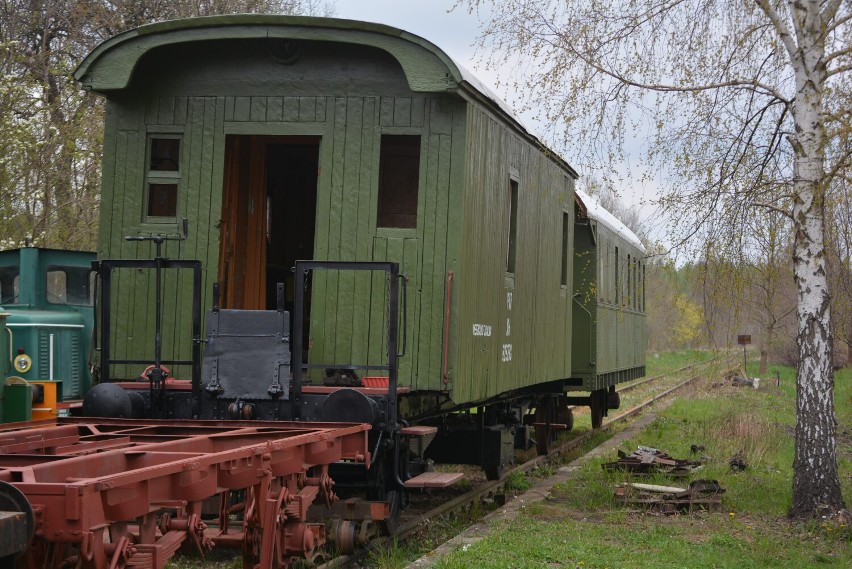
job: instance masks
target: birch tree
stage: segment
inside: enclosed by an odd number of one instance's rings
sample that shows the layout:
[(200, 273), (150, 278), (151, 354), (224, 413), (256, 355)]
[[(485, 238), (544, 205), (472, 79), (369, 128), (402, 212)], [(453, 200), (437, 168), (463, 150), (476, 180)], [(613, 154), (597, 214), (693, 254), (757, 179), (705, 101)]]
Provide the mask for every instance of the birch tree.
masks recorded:
[[(804, 517), (844, 507), (837, 470), (836, 431), (833, 390), (831, 302), (826, 270), (825, 211), (832, 179), (848, 170), (849, 146), (837, 142), (849, 129), (852, 104), (852, 6), (848, 0), (552, 0), (459, 0), (459, 4), (484, 15), (481, 43), (487, 64), (502, 72), (514, 61), (517, 74), (502, 79), (507, 92), (522, 93), (516, 104), (541, 111), (539, 118), (560, 129), (562, 143), (571, 148), (572, 160), (582, 167), (597, 165), (602, 173), (617, 172), (623, 153), (641, 151), (649, 169), (667, 189), (660, 201), (662, 216), (673, 223), (672, 240), (695, 238), (712, 239), (742, 230), (755, 208), (776, 211), (788, 217), (794, 237), (791, 264), (796, 287), (798, 364), (797, 381), (797, 417), (791, 516)], [(639, 148), (637, 134), (649, 141)]]

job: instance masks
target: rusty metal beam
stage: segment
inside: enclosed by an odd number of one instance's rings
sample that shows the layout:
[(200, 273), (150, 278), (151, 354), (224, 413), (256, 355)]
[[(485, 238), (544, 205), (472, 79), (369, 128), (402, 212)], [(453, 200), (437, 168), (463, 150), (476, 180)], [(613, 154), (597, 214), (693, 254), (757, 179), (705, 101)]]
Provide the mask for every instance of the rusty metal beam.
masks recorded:
[[(36, 543), (30, 550), (30, 566), (56, 569), (73, 561), (83, 569), (108, 569), (131, 566), (140, 569), (161, 569), (179, 546), (191, 544), (202, 556), (217, 542), (224, 544), (239, 542), (250, 565), (265, 569), (287, 566), (292, 559), (307, 556), (326, 539), (324, 526), (307, 523), (307, 512), (315, 500), (329, 506), (336, 500), (327, 466), (342, 460), (369, 466), (368, 425), (321, 423), (62, 419), (56, 425), (0, 432), (0, 479), (18, 488), (26, 497), (35, 513)], [(215, 496), (221, 497), (220, 527), (215, 539), (210, 539), (211, 530), (200, 519), (202, 501)], [(233, 490), (240, 490), (243, 502), (237, 506), (228, 505)], [(242, 519), (228, 528), (231, 511), (239, 511)], [(56, 555), (57, 546), (66, 553)]]

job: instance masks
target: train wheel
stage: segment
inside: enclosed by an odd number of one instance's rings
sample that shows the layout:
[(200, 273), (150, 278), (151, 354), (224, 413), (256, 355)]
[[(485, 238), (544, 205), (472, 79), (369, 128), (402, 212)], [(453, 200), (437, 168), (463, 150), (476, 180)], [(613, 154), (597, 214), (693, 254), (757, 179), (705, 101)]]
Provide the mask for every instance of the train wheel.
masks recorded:
[(16, 487), (9, 483), (0, 481), (0, 511), (19, 512), (24, 513), (25, 519), (25, 529), (26, 543), (31, 544), (35, 533), (35, 518), (33, 509), (25, 495)]
[(567, 399), (564, 395), (559, 397), (558, 402), (556, 416), (557, 423), (565, 425), (565, 430), (569, 431), (573, 429), (574, 423), (573, 411), (567, 401)]
[(546, 396), (541, 399), (536, 409), (535, 416), (535, 422), (536, 448), (538, 455), (548, 455), (556, 438), (556, 431), (551, 425), (557, 422), (557, 406), (553, 396)]
[(402, 506), (402, 497), (400, 491), (395, 489), (387, 491), (385, 498), (389, 505), (389, 516), (383, 521), (388, 535), (394, 536), (397, 530), (398, 530)]
[(503, 465), (492, 465), (483, 467), (484, 472), (487, 480), (490, 481), (500, 480), (503, 476), (505, 470)]
[(356, 532), (357, 526), (355, 522), (346, 520), (338, 519), (332, 524), (332, 539), (342, 554), (346, 555), (350, 555), (355, 552), (356, 542)]
[(598, 390), (592, 392), (590, 396), (591, 420), (593, 430), (594, 429), (601, 429), (603, 422), (603, 418), (605, 414), (607, 399), (606, 391)]
[(620, 395), (617, 391), (609, 391), (607, 395), (607, 405), (609, 409), (619, 409), (621, 404), (621, 400)]

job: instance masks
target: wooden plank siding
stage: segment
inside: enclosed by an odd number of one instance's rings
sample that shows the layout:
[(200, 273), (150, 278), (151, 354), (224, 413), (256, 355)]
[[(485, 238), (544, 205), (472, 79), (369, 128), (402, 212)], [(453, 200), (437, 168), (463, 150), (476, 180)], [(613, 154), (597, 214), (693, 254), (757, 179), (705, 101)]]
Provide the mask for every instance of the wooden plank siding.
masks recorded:
[[(440, 377), (445, 281), (447, 273), (447, 230), (452, 188), (451, 169), (461, 169), (454, 161), (454, 137), (463, 140), (464, 106), (460, 102), (432, 104), (429, 97), (386, 98), (376, 97), (263, 97), (222, 96), (167, 97), (159, 95), (142, 104), (137, 130), (120, 130), (108, 123), (107, 136), (115, 139), (105, 171), (104, 202), (112, 222), (102, 224), (100, 258), (153, 258), (153, 244), (124, 241), (124, 236), (157, 231), (176, 233), (179, 223), (159, 227), (144, 223), (145, 149), (149, 135), (164, 132), (181, 134), (181, 176), (177, 218), (187, 217), (190, 231), (187, 241), (165, 243), (164, 252), (169, 258), (200, 259), (204, 267), (203, 305), (209, 306), (218, 269), (219, 225), (221, 213), (226, 132), (263, 132), (271, 123), (256, 123), (260, 118), (273, 119), (279, 135), (289, 130), (280, 119), (301, 120), (313, 125), (325, 120), (320, 151), (315, 258), (341, 260), (397, 260), (408, 277), (408, 355), (401, 359), (401, 382), (422, 388), (440, 389), (443, 385)], [(369, 275), (327, 274), (314, 277), (311, 359), (344, 363), (385, 363), (383, 342), (386, 285)], [(418, 226), (415, 230), (377, 230), (375, 226), (379, 143), (382, 132), (400, 133), (400, 129), (421, 133), (422, 141)], [(142, 358), (153, 356), (155, 285), (152, 276), (137, 271), (132, 275), (117, 275), (115, 297), (122, 299), (113, 314), (113, 357)], [(165, 277), (163, 345), (165, 359), (188, 359), (190, 345), (180, 340), (190, 337), (191, 275), (182, 273)], [(114, 369), (116, 376), (134, 377), (142, 370), (131, 366)], [(429, 127), (429, 115), (437, 117), (435, 133)], [(429, 281), (421, 281), (423, 266), (428, 266)], [(424, 347), (419, 344), (421, 334), (429, 339)], [(179, 369), (175, 374), (186, 378), (188, 370)], [(421, 243), (430, 243), (425, 254)], [(421, 314), (429, 315), (421, 324)]]
[[(358, 47), (349, 61), (349, 45), (328, 41), (306, 46), (304, 61), (291, 67), (267, 61), (266, 44), (258, 40), (240, 51), (210, 41), (213, 57), (193, 46), (163, 48), (156, 65), (142, 61), (128, 92), (108, 100), (99, 258), (153, 258), (154, 244), (124, 241), (126, 235), (179, 232), (181, 219), (188, 219), (190, 237), (182, 242), (167, 242), (163, 252), (168, 258), (197, 259), (204, 265), (202, 306), (208, 308), (220, 269), (220, 234), (228, 143), (241, 137), (306, 136), (319, 138), (314, 259), (349, 261), (398, 261), (408, 280), (407, 353), (400, 361), (400, 384), (418, 390), (446, 390), (456, 403), (476, 402), (524, 387), (571, 377), (572, 283), (561, 286), (563, 211), (574, 224), (574, 173), (513, 128), (498, 112), (448, 83), (445, 88), (415, 93), (397, 60), (377, 48)], [(386, 363), (387, 283), (383, 275), (318, 272), (312, 278), (309, 362), (376, 365)], [(381, 141), (383, 135), (421, 136), (416, 228), (377, 228)], [(112, 317), (114, 358), (153, 357), (154, 276), (129, 270), (115, 281), (116, 309)], [(181, 136), (181, 163), (176, 221), (152, 224), (145, 216), (146, 153), (150, 135)], [(189, 359), (191, 274), (168, 275), (164, 282), (164, 359)], [(517, 226), (517, 264), (513, 275), (506, 275), (509, 180), (514, 175), (518, 185)], [(448, 338), (445, 338), (448, 273), (454, 273)], [(113, 370), (121, 377), (137, 377), (142, 365)], [(444, 341), (448, 340), (448, 382), (443, 379)], [(572, 275), (573, 255), (568, 255), (568, 275)], [(174, 375), (188, 378), (187, 369), (178, 369)], [(160, 85), (160, 63), (168, 78)]]
[[(560, 285), (563, 210), (573, 213), (573, 183), (562, 169), (487, 112), (470, 105), (468, 109), (464, 209), (459, 265), (465, 270), (458, 280), (458, 295), (453, 297), (459, 308), (454, 334), (453, 398), (457, 401), (478, 401), (497, 394), (544, 381), (570, 377), (570, 344), (571, 298)], [(509, 212), (509, 181), (514, 172), (518, 178), (517, 264), (513, 279), (505, 275), (506, 237)], [(511, 345), (511, 356), (503, 349)]]

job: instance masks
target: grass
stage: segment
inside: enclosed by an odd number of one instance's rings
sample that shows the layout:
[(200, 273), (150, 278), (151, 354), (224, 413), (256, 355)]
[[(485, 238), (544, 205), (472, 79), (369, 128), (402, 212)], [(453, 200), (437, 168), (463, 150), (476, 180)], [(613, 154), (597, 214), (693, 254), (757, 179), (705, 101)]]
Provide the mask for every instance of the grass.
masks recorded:
[[(723, 498), (723, 512), (673, 516), (661, 516), (626, 508), (614, 502), (613, 486), (630, 478), (624, 473), (605, 473), (599, 465), (616, 459), (614, 454), (588, 462), (569, 482), (554, 489), (549, 500), (527, 507), (517, 519), (499, 524), (484, 540), (457, 550), (438, 562), (439, 569), (468, 567), (509, 568), (729, 568), (769, 568), (852, 567), (852, 527), (832, 519), (797, 523), (786, 518), (792, 485), (793, 433), (795, 422), (795, 369), (773, 365), (759, 389), (714, 384), (719, 378), (708, 378), (658, 415), (657, 419), (639, 436), (622, 446), (628, 452), (640, 444), (659, 448), (678, 458), (694, 458), (689, 448), (694, 444), (704, 446), (705, 468), (692, 478), (716, 479), (727, 490)], [(852, 487), (852, 371), (837, 372), (835, 397), (838, 422), (838, 457), (844, 496), (850, 498)], [(687, 365), (682, 355), (660, 355), (659, 363), (671, 370)], [(749, 467), (743, 472), (732, 472), (728, 460), (738, 453)], [(646, 482), (686, 487), (688, 481), (656, 478)], [(749, 375), (756, 375), (756, 361), (749, 365)], [(775, 370), (780, 377), (780, 385), (774, 386)]]
[[(719, 378), (708, 375), (699, 386), (679, 394), (682, 398), (660, 413), (656, 421), (621, 449), (630, 451), (640, 444), (660, 448), (677, 458), (696, 458), (689, 452), (692, 443), (705, 446), (706, 466), (696, 477), (718, 480), (727, 491), (723, 498), (723, 512), (671, 517), (657, 516), (624, 508), (613, 500), (613, 485), (628, 478), (621, 474), (604, 472), (599, 464), (615, 460), (615, 452), (583, 466), (569, 482), (554, 489), (549, 500), (526, 507), (521, 516), (510, 522), (501, 522), (488, 537), (438, 561), (437, 568), (610, 568), (692, 569), (715, 568), (827, 568), (852, 566), (852, 528), (828, 519), (796, 524), (786, 518), (792, 484), (793, 432), (795, 421), (795, 369), (771, 365), (758, 390), (727, 385), (713, 387)], [(371, 553), (364, 566), (381, 569), (399, 569), (459, 533), (493, 509), (493, 505), (475, 504), (469, 511), (432, 520), (411, 539)], [(835, 397), (838, 422), (838, 453), (844, 496), (852, 501), (852, 369), (837, 373)], [(534, 479), (548, 478), (559, 467), (612, 435), (598, 431), (584, 447), (548, 462), (527, 474), (512, 475), (506, 487), (520, 493)], [(670, 373), (692, 362), (710, 359), (711, 353), (681, 352), (648, 357), (648, 376)], [(176, 557), (170, 565), (172, 569), (194, 569), (211, 564)], [(749, 466), (744, 472), (732, 473), (727, 461), (738, 452)], [(643, 482), (686, 486), (686, 482), (657, 477)], [(240, 567), (239, 558), (213, 564), (220, 569)], [(757, 376), (757, 358), (749, 357), (749, 376)], [(777, 370), (781, 383), (774, 385)]]
[(665, 352), (651, 352), (647, 354), (646, 363), (646, 376), (653, 377), (658, 375), (667, 374), (694, 363), (708, 360), (713, 358), (714, 354), (711, 352), (699, 350), (681, 350), (683, 351)]

